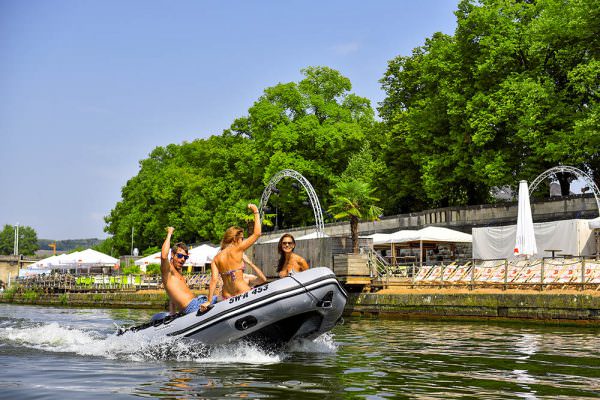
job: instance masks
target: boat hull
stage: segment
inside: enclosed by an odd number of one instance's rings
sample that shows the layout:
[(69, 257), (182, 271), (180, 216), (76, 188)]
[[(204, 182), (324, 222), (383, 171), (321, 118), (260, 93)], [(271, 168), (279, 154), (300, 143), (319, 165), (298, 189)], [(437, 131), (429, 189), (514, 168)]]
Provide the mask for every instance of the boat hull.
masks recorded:
[(267, 345), (277, 345), (301, 338), (313, 339), (332, 329), (340, 319), (348, 296), (330, 269), (321, 267), (312, 269), (256, 287), (245, 293), (220, 302), (207, 312), (172, 316), (135, 327), (123, 330), (119, 334), (143, 335), (150, 338), (163, 336), (189, 339), (212, 345), (224, 344), (239, 340), (247, 340)]

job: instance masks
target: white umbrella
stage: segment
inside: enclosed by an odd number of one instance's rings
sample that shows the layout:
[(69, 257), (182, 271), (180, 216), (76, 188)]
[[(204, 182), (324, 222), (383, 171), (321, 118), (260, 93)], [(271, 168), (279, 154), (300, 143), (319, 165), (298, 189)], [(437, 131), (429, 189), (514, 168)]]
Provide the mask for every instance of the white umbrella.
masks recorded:
[(519, 184), (518, 207), (518, 214), (516, 232), (516, 238), (515, 242), (514, 255), (520, 255), (531, 256), (537, 253), (537, 249), (534, 231), (530, 201), (527, 181), (521, 180)]

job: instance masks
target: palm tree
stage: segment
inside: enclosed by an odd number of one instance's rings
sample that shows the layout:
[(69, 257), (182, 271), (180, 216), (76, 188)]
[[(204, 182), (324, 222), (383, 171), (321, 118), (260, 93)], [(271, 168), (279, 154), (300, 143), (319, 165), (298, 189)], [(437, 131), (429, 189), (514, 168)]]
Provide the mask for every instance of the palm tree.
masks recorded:
[(347, 179), (337, 183), (335, 188), (330, 190), (334, 203), (329, 207), (329, 211), (334, 214), (334, 218), (339, 219), (350, 218), (351, 235), (353, 244), (353, 253), (358, 253), (358, 226), (359, 220), (363, 219), (371, 221), (378, 220), (379, 216), (382, 212), (382, 209), (374, 204), (380, 200), (372, 196), (373, 189), (371, 189), (368, 183), (355, 179)]

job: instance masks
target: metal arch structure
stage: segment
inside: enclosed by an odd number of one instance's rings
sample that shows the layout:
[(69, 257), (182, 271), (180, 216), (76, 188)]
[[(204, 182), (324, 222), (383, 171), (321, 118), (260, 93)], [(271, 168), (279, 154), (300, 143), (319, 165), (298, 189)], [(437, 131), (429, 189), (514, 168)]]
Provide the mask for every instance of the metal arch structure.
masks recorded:
[(264, 213), (263, 208), (266, 206), (270, 196), (279, 181), (285, 178), (291, 178), (300, 183), (309, 196), (309, 200), (313, 210), (317, 234), (317, 237), (324, 237), (324, 224), (321, 206), (319, 200), (313, 187), (306, 178), (295, 170), (287, 169), (280, 171), (273, 176), (263, 191), (259, 205), (259, 209), (261, 220), (263, 219)]
[(559, 166), (548, 169), (544, 172), (534, 179), (529, 189), (530, 196), (533, 192), (542, 181), (552, 175), (558, 173), (570, 173), (585, 181), (585, 182), (592, 191), (594, 195), (598, 209), (600, 215), (600, 191), (597, 186), (593, 180), (588, 174), (581, 170), (577, 168), (570, 166)]

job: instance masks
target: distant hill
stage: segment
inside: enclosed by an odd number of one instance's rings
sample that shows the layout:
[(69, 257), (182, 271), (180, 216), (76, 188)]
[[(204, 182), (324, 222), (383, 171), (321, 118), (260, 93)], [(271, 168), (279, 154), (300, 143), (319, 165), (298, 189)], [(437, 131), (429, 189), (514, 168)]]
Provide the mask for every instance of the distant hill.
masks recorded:
[(104, 240), (93, 238), (90, 239), (81, 239), (59, 240), (55, 241), (46, 239), (38, 239), (39, 250), (51, 250), (48, 244), (56, 242), (56, 251), (68, 252), (79, 248), (84, 249), (90, 248), (99, 244)]

